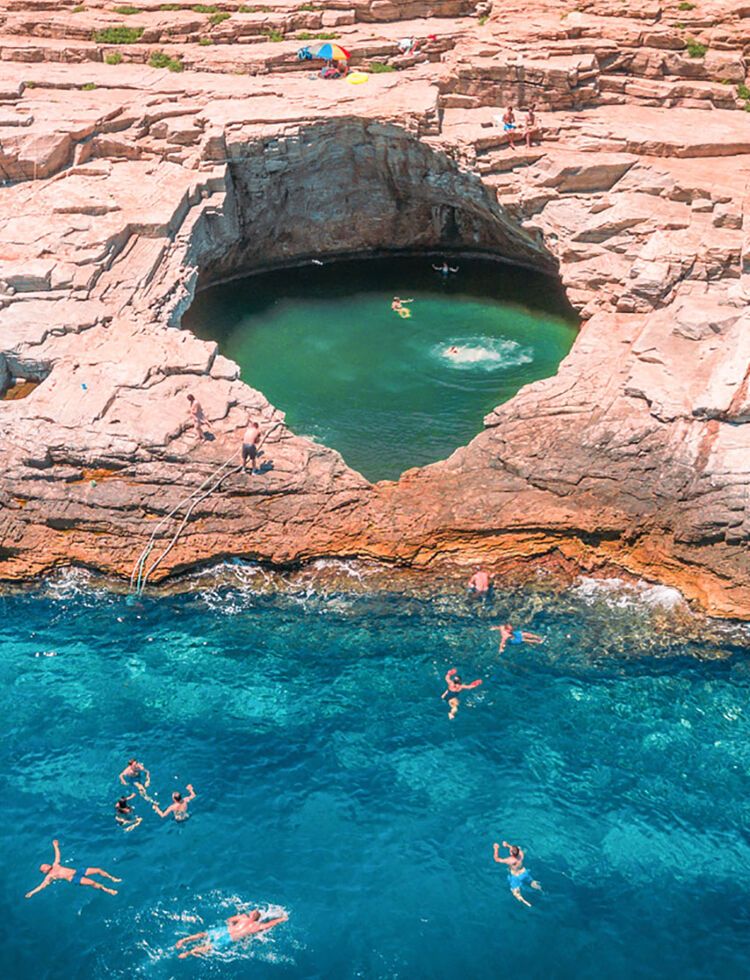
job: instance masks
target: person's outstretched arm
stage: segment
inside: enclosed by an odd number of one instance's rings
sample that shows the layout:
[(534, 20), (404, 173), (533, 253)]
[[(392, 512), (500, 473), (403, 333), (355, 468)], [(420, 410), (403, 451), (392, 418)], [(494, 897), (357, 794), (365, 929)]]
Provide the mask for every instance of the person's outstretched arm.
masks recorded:
[(258, 926), (258, 931), (267, 931), (279, 924), (287, 921), (288, 917), (285, 913), (283, 915), (277, 918), (263, 922)]
[(162, 818), (169, 816), (173, 811), (175, 806), (176, 805), (172, 804), (163, 811), (159, 807), (157, 803), (154, 803), (153, 806), (154, 811)]
[(190, 794), (184, 798), (186, 803), (196, 798), (196, 794), (192, 785), (193, 784), (187, 784), (187, 788)]
[(493, 855), (495, 862), (500, 863), (507, 864), (510, 862), (510, 858), (501, 858), (499, 855), (499, 845), (496, 843), (494, 843), (493, 848)]
[(24, 898), (28, 899), (32, 897), (39, 892), (44, 889), (50, 884), (52, 880), (48, 874), (44, 879), (38, 886), (26, 894)]
[(119, 779), (122, 784), (126, 786), (126, 781), (125, 776), (128, 767), (126, 767), (119, 775)]
[(461, 684), (461, 690), (469, 690), (475, 688), (479, 686), (483, 683), (482, 679), (478, 679), (468, 684)]
[(61, 864), (61, 856), (59, 846), (59, 841), (56, 839), (52, 841), (54, 853), (54, 864)]

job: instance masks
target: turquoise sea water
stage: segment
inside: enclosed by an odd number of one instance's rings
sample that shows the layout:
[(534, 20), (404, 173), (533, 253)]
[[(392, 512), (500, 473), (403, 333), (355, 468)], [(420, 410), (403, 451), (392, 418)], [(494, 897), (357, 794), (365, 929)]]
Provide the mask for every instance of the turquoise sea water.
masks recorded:
[[(367, 592), (355, 577), (351, 589), (291, 585), (282, 593), (257, 588), (263, 573), (233, 565), (231, 584), (213, 589), (199, 579), (192, 594), (136, 602), (76, 585), (76, 575), (30, 593), (0, 598), (2, 845), (0, 976), (13, 978), (186, 977), (546, 978), (743, 977), (750, 971), (750, 845), (749, 841), (750, 735), (748, 632), (740, 627), (692, 621), (664, 590), (618, 591), (584, 584), (558, 596), (530, 589), (500, 592), (486, 605), (452, 593), (417, 598)], [(141, 804), (142, 826), (125, 835), (112, 819), (118, 773), (132, 754), (146, 763), (163, 806), (171, 790), (192, 781), (198, 794), (186, 823), (161, 822)], [(254, 905), (286, 909), (291, 919), (270, 935), (205, 961), (178, 961), (171, 947), (181, 937)], [(116, 897), (60, 882), (26, 902), (23, 894), (39, 882), (38, 863), (49, 860), (54, 836), (69, 866), (98, 865), (123, 879)], [(527, 910), (511, 899), (503, 870), (492, 862), (492, 843), (503, 838), (520, 843), (544, 891)], [(498, 661), (490, 625), (508, 617), (548, 636), (542, 648), (513, 647)], [(445, 671), (452, 666), (485, 684), (466, 696), (453, 723), (440, 699)]]
[[(526, 384), (553, 374), (573, 343), (576, 329), (558, 283), (548, 277), (512, 266), (474, 259), (455, 259), (460, 271), (446, 280), (432, 269), (435, 257), (351, 261), (286, 270), (216, 286), (199, 294), (182, 322), (200, 336), (217, 340), (223, 353), (240, 364), (243, 379), (285, 412), (290, 427), (339, 450), (349, 464), (371, 479), (396, 479), (405, 469), (442, 459), (480, 432), (484, 416)], [(401, 319), (390, 307), (393, 295), (412, 299), (410, 319)]]

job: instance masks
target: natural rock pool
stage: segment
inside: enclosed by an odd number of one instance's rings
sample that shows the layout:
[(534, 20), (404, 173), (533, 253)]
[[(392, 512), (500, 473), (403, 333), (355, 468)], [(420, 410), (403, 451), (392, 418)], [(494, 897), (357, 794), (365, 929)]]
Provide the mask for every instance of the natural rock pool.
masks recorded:
[[(748, 931), (750, 684), (747, 628), (694, 620), (669, 590), (582, 583), (562, 594), (533, 589), (500, 591), (487, 604), (439, 591), (419, 597), (368, 592), (367, 579), (353, 565), (336, 589), (320, 584), (315, 567), (285, 586), (249, 565), (229, 565), (221, 588), (198, 576), (193, 594), (132, 601), (93, 589), (72, 572), (29, 593), (0, 597), (4, 873), (0, 885), (4, 929), (3, 976), (23, 980), (51, 977), (198, 977), (455, 978), (498, 978), (508, 963), (519, 977), (562, 979), (745, 977), (750, 950)], [(177, 961), (174, 942), (254, 905), (286, 909), (290, 920), (265, 939), (239, 944), (204, 961)], [(142, 824), (127, 834), (114, 821), (113, 804), (122, 789), (116, 777), (132, 754), (151, 769), (153, 795), (164, 807), (172, 790), (193, 783), (197, 794), (187, 822), (162, 821), (137, 798)], [(122, 879), (117, 897), (59, 882), (25, 902), (23, 895), (41, 880), (37, 865), (49, 859), (55, 837), (68, 867), (97, 865)], [(544, 893), (530, 893), (533, 909), (522, 908), (509, 894), (505, 870), (492, 861), (492, 843), (518, 841)], [(507, 618), (545, 634), (543, 647), (511, 647), (498, 659), (492, 625)], [(466, 695), (453, 723), (440, 696), (448, 667), (484, 684)]]
[[(526, 384), (553, 374), (575, 339), (576, 323), (556, 280), (518, 267), (474, 258), (451, 258), (450, 265), (460, 271), (445, 278), (431, 267), (441, 262), (433, 256), (339, 262), (286, 269), (218, 285), (199, 293), (182, 323), (202, 338), (218, 340), (222, 352), (240, 365), (243, 379), (286, 413), (289, 427), (340, 451), (348, 464), (371, 480), (397, 479), (404, 470), (443, 459), (482, 430), (483, 417)], [(413, 298), (408, 320), (391, 310), (392, 297)]]

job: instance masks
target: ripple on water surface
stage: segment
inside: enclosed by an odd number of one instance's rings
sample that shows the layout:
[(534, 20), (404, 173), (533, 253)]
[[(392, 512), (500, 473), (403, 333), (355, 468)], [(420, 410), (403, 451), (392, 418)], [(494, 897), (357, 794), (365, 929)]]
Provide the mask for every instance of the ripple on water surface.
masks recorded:
[[(69, 577), (36, 593), (0, 597), (3, 807), (5, 870), (0, 889), (7, 941), (2, 946), (3, 975), (16, 978), (138, 976), (437, 977), (499, 977), (508, 969), (532, 977), (740, 977), (748, 974), (750, 853), (746, 811), (750, 760), (748, 632), (740, 627), (696, 621), (664, 592), (585, 582), (559, 596), (527, 589), (499, 593), (486, 605), (447, 595), (422, 598), (367, 594), (365, 573), (350, 567), (351, 591), (269, 590), (264, 575), (244, 566), (230, 566), (233, 582), (184, 595), (133, 602), (87, 588), (84, 579)], [(139, 801), (143, 824), (124, 835), (111, 818), (118, 771), (133, 753), (153, 771), (153, 793), (163, 806), (172, 790), (192, 781), (198, 794), (184, 825), (160, 821)], [(175, 960), (174, 941), (253, 906), (285, 908), (291, 919), (262, 942), (245, 943), (203, 963)], [(115, 898), (60, 883), (25, 903), (56, 836), (70, 866), (97, 864), (124, 879)], [(525, 846), (528, 866), (545, 887), (529, 911), (515, 904), (490, 849), (504, 838)], [(490, 625), (508, 617), (546, 635), (542, 648), (511, 647), (500, 660)], [(454, 723), (440, 698), (445, 670), (453, 665), (484, 685), (465, 695)]]

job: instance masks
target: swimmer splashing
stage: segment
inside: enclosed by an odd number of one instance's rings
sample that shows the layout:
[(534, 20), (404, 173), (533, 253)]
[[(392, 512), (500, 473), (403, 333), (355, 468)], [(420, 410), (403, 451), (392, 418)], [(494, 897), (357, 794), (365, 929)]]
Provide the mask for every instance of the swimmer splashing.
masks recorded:
[(224, 925), (200, 932), (180, 939), (175, 945), (178, 950), (192, 943), (192, 948), (186, 949), (179, 953), (179, 958), (207, 955), (214, 951), (222, 951), (230, 947), (235, 942), (266, 932), (287, 920), (286, 912), (277, 918), (262, 920), (260, 911), (256, 909), (248, 914), (239, 914), (229, 917)]
[(403, 318), (410, 318), (412, 314), (410, 309), (406, 308), (406, 304), (413, 303), (413, 298), (403, 299), (395, 295), (391, 304), (391, 309)]

